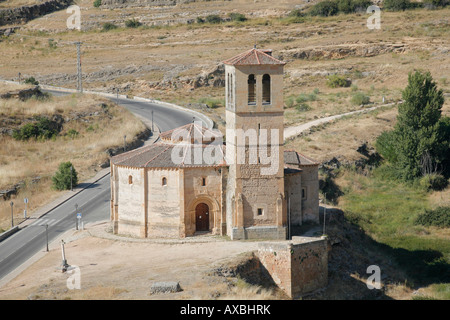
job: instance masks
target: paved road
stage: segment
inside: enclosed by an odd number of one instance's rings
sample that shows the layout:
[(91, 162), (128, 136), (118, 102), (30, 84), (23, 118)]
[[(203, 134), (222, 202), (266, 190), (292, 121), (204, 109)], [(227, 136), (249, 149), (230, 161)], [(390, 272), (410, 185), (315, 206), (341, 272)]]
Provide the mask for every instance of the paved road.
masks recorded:
[[(75, 228), (76, 220), (75, 204), (78, 204), (78, 212), (81, 212), (84, 224), (109, 219), (110, 183), (110, 177), (108, 173), (107, 175), (73, 197), (61, 205), (35, 221), (0, 243), (0, 280), (8, 274), (25, 262), (35, 254), (46, 249), (46, 229), (45, 225), (48, 225), (48, 238), (50, 242), (69, 230)], [(190, 123), (193, 119), (192, 114), (181, 110), (173, 109), (153, 104), (126, 99), (113, 99), (113, 101), (127, 108), (132, 112), (148, 119), (151, 121), (152, 117), (152, 109), (155, 124), (157, 124), (161, 131), (165, 131)], [(57, 91), (45, 90), (55, 95), (71, 94)]]

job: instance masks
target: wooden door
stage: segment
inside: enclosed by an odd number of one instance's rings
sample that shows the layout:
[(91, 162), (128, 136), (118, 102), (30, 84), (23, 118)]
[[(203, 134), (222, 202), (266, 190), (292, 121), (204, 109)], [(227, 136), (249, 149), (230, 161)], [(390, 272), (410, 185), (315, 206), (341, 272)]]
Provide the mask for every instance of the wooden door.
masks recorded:
[(196, 213), (196, 231), (208, 231), (209, 229), (209, 206), (203, 203), (199, 203), (201, 204), (198, 204), (195, 211)]

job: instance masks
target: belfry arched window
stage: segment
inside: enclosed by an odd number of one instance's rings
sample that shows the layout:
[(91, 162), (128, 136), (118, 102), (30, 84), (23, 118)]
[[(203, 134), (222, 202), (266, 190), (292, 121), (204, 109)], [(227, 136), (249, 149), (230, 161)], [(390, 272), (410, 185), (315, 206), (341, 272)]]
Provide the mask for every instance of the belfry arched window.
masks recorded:
[(270, 75), (266, 74), (263, 77), (262, 81), (263, 97), (263, 104), (271, 104), (271, 79)]
[(251, 74), (248, 78), (248, 103), (249, 105), (253, 105), (256, 104), (256, 80), (255, 75)]

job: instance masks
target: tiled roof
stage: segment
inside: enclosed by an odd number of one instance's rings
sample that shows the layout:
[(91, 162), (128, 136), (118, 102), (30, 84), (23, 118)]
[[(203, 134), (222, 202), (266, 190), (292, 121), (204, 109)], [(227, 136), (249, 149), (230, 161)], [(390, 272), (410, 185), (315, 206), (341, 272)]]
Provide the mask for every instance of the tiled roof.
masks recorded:
[(182, 141), (189, 141), (192, 143), (209, 143), (218, 139), (222, 140), (222, 135), (220, 131), (213, 129), (212, 130), (208, 128), (194, 122), (175, 129), (161, 133), (160, 138), (164, 141), (169, 141), (175, 143)]
[(286, 165), (305, 166), (315, 166), (320, 164), (318, 162), (299, 153), (293, 150), (285, 150), (284, 153), (284, 161)]
[[(224, 146), (220, 145), (216, 147), (215, 145), (187, 144), (172, 144), (161, 142), (159, 142), (152, 145), (144, 147), (115, 156), (111, 158), (111, 162), (116, 165), (139, 168), (145, 167), (152, 168), (176, 168), (199, 167), (209, 167), (222, 166), (226, 165), (224, 161)], [(204, 157), (204, 151), (206, 147), (215, 148), (207, 154), (214, 152), (220, 152), (220, 155), (217, 157), (220, 161), (213, 162), (214, 159), (210, 161)], [(200, 153), (196, 153), (198, 151), (202, 153), (199, 157)]]
[(267, 50), (263, 50), (254, 48), (227, 60), (223, 61), (224, 64), (237, 66), (235, 65), (282, 65), (286, 64), (286, 63), (275, 58), (270, 55), (271, 51)]

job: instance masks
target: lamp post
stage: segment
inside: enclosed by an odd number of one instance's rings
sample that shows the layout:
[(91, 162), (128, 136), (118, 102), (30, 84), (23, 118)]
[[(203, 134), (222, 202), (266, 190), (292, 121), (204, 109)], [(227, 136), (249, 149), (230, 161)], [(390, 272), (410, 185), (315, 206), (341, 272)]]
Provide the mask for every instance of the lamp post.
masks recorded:
[(49, 252), (48, 236), (48, 225), (47, 223), (44, 227), (46, 228), (46, 251)]
[(13, 215), (13, 208), (14, 204), (12, 200), (10, 203), (11, 209), (11, 228), (15, 227), (14, 226)]
[(126, 135), (124, 135), (124, 152), (126, 152)]
[(153, 115), (154, 111), (152, 109), (151, 113), (152, 117), (152, 134), (154, 131), (154, 126)]
[(77, 214), (78, 208), (78, 204), (75, 204), (75, 211), (76, 225), (76, 230), (78, 230), (78, 219)]

